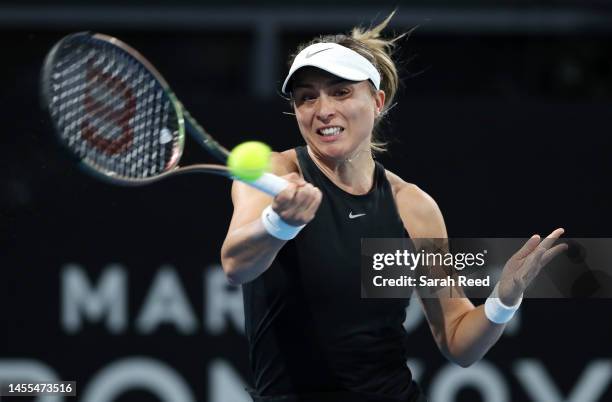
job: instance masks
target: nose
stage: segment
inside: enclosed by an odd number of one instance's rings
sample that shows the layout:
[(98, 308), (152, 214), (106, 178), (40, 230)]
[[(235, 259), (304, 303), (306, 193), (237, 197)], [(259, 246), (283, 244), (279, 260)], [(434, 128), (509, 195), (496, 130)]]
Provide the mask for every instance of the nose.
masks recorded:
[(335, 113), (335, 107), (333, 99), (332, 99), (325, 94), (320, 94), (317, 104), (316, 116), (319, 120), (323, 122), (327, 122), (334, 117)]

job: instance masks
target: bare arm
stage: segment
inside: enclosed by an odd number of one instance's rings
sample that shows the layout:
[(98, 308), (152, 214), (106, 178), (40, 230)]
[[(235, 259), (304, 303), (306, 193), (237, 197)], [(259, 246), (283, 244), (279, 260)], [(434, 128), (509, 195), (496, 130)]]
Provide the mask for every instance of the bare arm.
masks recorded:
[(274, 153), (272, 159), (271, 172), (280, 175), (290, 181), (290, 185), (273, 199), (269, 196), (242, 183), (235, 181), (232, 187), (232, 199), (234, 210), (227, 234), (221, 250), (221, 259), (223, 268), (229, 282), (236, 285), (248, 282), (256, 278), (268, 269), (279, 251), (287, 241), (276, 238), (267, 233), (260, 219), (262, 211), (271, 204), (275, 212), (279, 214), (284, 221), (292, 225), (297, 226), (308, 223), (313, 218), (321, 199), (321, 192), (299, 177), (296, 167), (283, 154)]
[[(484, 313), (484, 305), (475, 307), (468, 298), (458, 298), (442, 297), (440, 298), (419, 298), (421, 303), (432, 334), (441, 352), (451, 361), (461, 366), (466, 367), (481, 359), (485, 354), (496, 342), (503, 332), (505, 325), (495, 324), (488, 320)], [(399, 212), (405, 227), (412, 238), (447, 238), (447, 233), (443, 217), (435, 201), (428, 195), (416, 186), (401, 181), (396, 187), (396, 200)]]
[[(427, 319), (432, 333), (440, 349), (448, 359), (464, 367), (468, 366), (480, 360), (497, 341), (503, 332), (506, 324), (495, 324), (485, 316), (484, 305), (476, 307), (466, 298), (438, 297), (440, 298), (420, 298)], [(563, 244), (553, 246), (556, 239), (563, 234), (563, 229), (558, 228), (542, 241), (538, 235), (533, 236), (506, 262), (499, 284), (499, 300), (506, 305), (514, 305), (533, 279), (547, 263), (567, 247)], [(399, 212), (405, 227), (412, 238), (447, 238), (447, 232), (441, 212), (433, 199), (417, 187), (402, 181), (396, 176), (390, 181), (395, 181), (395, 195)]]

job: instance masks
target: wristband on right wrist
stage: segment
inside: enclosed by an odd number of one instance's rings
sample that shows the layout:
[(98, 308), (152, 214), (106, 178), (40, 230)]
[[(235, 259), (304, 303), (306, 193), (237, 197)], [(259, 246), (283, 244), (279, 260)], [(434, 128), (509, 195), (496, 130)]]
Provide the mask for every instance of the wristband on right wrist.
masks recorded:
[(266, 231), (272, 236), (282, 240), (289, 240), (294, 238), (305, 225), (298, 226), (294, 226), (287, 223), (273, 210), (271, 205), (270, 205), (264, 209), (261, 215), (261, 221)]

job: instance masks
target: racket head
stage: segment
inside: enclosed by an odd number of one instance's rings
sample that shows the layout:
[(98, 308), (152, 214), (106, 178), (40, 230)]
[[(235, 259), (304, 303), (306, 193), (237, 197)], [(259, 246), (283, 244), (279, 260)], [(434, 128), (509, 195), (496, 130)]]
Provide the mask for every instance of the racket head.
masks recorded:
[(54, 126), (57, 139), (88, 173), (116, 184), (132, 185), (145, 184), (168, 175), (176, 169), (184, 148), (185, 130), (183, 111), (181, 105), (161, 75), (139, 52), (114, 37), (90, 32), (79, 32), (65, 37), (52, 48), (46, 57), (41, 76), (41, 94), (44, 108), (48, 111)]

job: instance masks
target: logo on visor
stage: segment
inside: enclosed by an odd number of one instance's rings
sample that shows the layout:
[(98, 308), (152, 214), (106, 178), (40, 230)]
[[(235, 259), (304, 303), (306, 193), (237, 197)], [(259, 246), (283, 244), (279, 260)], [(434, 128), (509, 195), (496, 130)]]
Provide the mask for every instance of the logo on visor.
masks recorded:
[(328, 48), (322, 49), (314, 52), (310, 52), (310, 51), (306, 54), (305, 58), (309, 58), (313, 56), (318, 53), (328, 50), (332, 49), (332, 47), (330, 47)]

